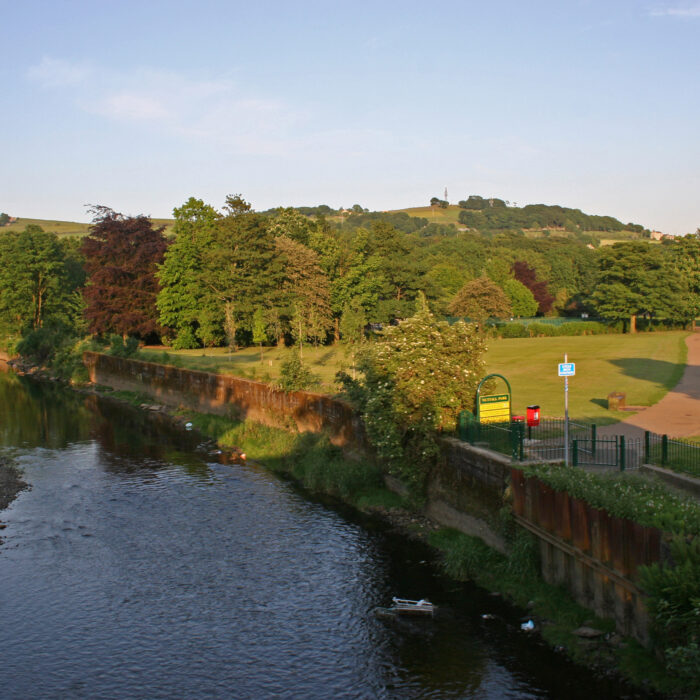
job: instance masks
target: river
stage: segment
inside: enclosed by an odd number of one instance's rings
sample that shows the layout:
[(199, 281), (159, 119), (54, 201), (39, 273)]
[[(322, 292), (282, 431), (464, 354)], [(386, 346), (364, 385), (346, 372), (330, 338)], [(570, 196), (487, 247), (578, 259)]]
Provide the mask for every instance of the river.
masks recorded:
[[(199, 445), (194, 434), (176, 430), (165, 421), (111, 402), (0, 374), (0, 445), (16, 458), (31, 486), (0, 517), (5, 524), (0, 547), (0, 695), (3, 699), (54, 698), (574, 698), (641, 697), (570, 663), (519, 628), (522, 613), (472, 585), (455, 582), (441, 574), (429, 550), (391, 531), (382, 523), (310, 497), (258, 466), (221, 465)], [(435, 621), (391, 622), (374, 617), (373, 608), (388, 604), (392, 596), (428, 598), (446, 611)]]

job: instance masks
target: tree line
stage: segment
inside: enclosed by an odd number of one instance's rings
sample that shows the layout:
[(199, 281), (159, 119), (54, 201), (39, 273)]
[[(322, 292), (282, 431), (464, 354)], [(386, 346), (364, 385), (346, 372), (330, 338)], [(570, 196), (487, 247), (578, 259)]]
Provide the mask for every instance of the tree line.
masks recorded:
[(423, 293), (431, 310), (439, 316), (459, 316), (474, 319), (591, 314), (632, 325), (636, 315), (690, 323), (700, 307), (700, 236), (695, 234), (658, 244), (641, 241), (623, 242), (597, 249), (565, 237), (529, 238), (511, 231), (484, 238), (465, 232), (425, 236), (421, 228), (399, 229), (395, 214), (356, 212), (362, 225), (331, 221), (322, 210), (310, 216), (292, 207), (258, 213), (239, 195), (230, 195), (220, 210), (193, 197), (174, 210), (174, 234), (170, 238), (146, 216), (125, 216), (105, 207), (94, 207), (90, 233), (85, 239), (61, 238), (34, 225), (0, 235), (0, 331), (6, 336), (48, 350), (62, 338), (90, 334), (106, 337), (111, 334), (170, 344), (177, 348), (278, 344), (318, 344), (362, 339), (368, 324), (384, 324), (413, 315), (418, 294)]
[(487, 231), (496, 230), (549, 229), (577, 232), (594, 231), (617, 232), (625, 230), (648, 236), (650, 232), (639, 224), (630, 223), (624, 224), (614, 217), (584, 214), (581, 210), (554, 205), (535, 204), (518, 207), (498, 198), (484, 198), (478, 195), (471, 195), (465, 200), (461, 200), (458, 205), (464, 210), (459, 213), (459, 222), (470, 228)]

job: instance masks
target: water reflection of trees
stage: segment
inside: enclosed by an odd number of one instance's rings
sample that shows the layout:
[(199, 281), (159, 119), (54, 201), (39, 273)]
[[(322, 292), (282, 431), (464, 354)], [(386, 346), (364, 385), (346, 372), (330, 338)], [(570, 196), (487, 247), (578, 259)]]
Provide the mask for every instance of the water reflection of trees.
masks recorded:
[(102, 462), (108, 469), (119, 472), (159, 468), (166, 464), (179, 464), (192, 474), (207, 474), (207, 464), (194, 452), (198, 439), (195, 434), (185, 432), (174, 426), (167, 416), (147, 414), (133, 407), (92, 395), (81, 394), (56, 384), (41, 382), (9, 373), (0, 373), (0, 446), (44, 447), (51, 449), (61, 449), (72, 443), (95, 441), (102, 451)]
[(53, 449), (62, 448), (72, 442), (84, 441), (90, 439), (90, 414), (85, 404), (85, 397), (69, 391), (57, 385), (39, 382), (7, 373), (0, 375), (0, 445), (7, 446), (47, 447)]
[(91, 436), (102, 448), (104, 464), (111, 470), (117, 472), (131, 472), (144, 469), (155, 469), (174, 463), (182, 466), (191, 474), (207, 474), (207, 466), (195, 452), (198, 440), (196, 434), (183, 432), (166, 416), (158, 414), (145, 414), (140, 410), (113, 400), (90, 396), (86, 400), (91, 416)]

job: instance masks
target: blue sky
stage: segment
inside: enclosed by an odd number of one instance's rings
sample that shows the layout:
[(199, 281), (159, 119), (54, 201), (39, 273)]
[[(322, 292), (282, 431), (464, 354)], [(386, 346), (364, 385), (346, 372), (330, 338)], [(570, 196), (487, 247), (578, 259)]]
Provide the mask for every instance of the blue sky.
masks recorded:
[(84, 204), (105, 204), (125, 213), (166, 217), (191, 195), (219, 207), (228, 193), (242, 193), (258, 210), (280, 205), (363, 206), (378, 210), (423, 205), (446, 188), (452, 203), (471, 194), (500, 197), (521, 204), (540, 202), (576, 207), (588, 213), (608, 214), (670, 233), (688, 233), (700, 226), (700, 0), (591, 0), (458, 2), (316, 1), (49, 0), (0, 0), (3, 34), (0, 44), (1, 138), (0, 210), (19, 216), (88, 220)]

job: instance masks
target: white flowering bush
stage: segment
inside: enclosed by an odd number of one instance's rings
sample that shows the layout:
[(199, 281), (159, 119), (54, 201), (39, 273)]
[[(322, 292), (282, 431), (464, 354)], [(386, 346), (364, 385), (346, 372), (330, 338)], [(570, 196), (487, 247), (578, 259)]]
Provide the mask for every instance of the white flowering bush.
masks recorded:
[(437, 320), (424, 305), (414, 316), (386, 329), (378, 341), (367, 347), (359, 356), (360, 379), (354, 380), (342, 373), (339, 377), (349, 398), (362, 412), (368, 436), (379, 456), (388, 462), (391, 471), (415, 489), (422, 488), (428, 471), (438, 452), (436, 437), (440, 431), (454, 429), (459, 411), (466, 408), (473, 411), (477, 386), (484, 373), (483, 354), (486, 349), (483, 336), (475, 325), (458, 322), (453, 325)]

